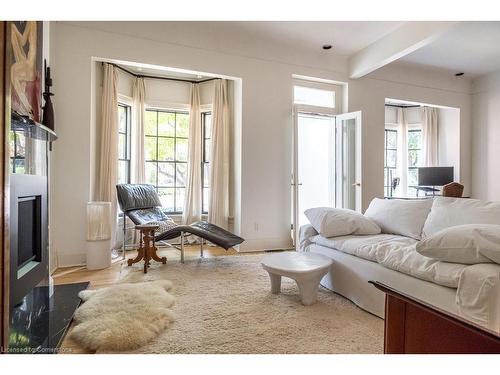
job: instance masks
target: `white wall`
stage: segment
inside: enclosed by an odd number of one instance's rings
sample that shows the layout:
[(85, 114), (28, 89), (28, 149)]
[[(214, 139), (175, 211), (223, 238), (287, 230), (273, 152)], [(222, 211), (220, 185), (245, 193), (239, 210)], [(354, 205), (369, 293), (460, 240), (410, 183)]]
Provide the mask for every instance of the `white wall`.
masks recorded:
[(474, 81), (473, 88), (473, 114), (472, 118), (473, 122), (473, 156), (472, 160), (473, 166), (473, 196), (482, 199), (500, 201), (500, 100), (500, 71), (495, 73), (482, 77)]
[[(453, 108), (438, 108), (438, 166), (454, 166), (454, 181), (460, 182), (461, 178), (460, 173), (460, 110)], [(468, 186), (470, 191), (472, 186)]]
[(457, 81), (447, 77), (443, 73), (396, 65), (384, 68), (365, 78), (353, 81), (348, 81), (346, 64), (339, 59), (338, 65), (332, 65), (331, 59), (322, 60), (305, 54), (290, 64), (279, 61), (235, 55), (198, 48), (120, 35), (123, 25), (113, 29), (118, 33), (98, 31), (94, 29), (62, 23), (56, 23), (55, 45), (56, 49), (55, 86), (59, 97), (56, 112), (60, 139), (55, 145), (53, 167), (56, 171), (53, 206), (54, 216), (53, 239), (59, 253), (60, 265), (79, 264), (85, 260), (85, 204), (89, 198), (91, 153), (90, 132), (92, 120), (91, 105), (92, 90), (91, 85), (92, 58), (108, 58), (191, 70), (241, 78), (241, 91), (235, 90), (237, 96), (241, 95), (241, 119), (241, 134), (234, 135), (241, 138), (241, 152), (236, 152), (234, 159), (241, 158), (241, 169), (235, 173), (241, 176), (241, 190), (235, 185), (235, 193), (241, 201), (237, 233), (246, 239), (241, 249), (246, 251), (287, 247), (291, 245), (290, 234), (291, 201), (290, 196), (290, 174), (292, 154), (292, 130), (293, 74), (322, 78), (349, 83), (348, 110), (363, 112), (363, 179), (363, 207), (367, 206), (373, 197), (383, 195), (383, 166), (384, 108), (385, 98), (396, 98), (461, 108), (461, 131), (466, 137), (461, 145), (463, 162), (461, 166), (465, 179), (470, 177), (470, 129), (470, 107), (469, 84), (466, 80)]

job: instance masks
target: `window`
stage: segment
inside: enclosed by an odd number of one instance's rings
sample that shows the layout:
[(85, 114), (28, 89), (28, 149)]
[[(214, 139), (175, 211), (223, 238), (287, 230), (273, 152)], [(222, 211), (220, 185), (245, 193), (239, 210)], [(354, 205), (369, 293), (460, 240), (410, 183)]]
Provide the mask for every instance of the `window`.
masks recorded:
[(385, 149), (384, 172), (384, 192), (385, 196), (392, 196), (393, 189), (392, 188), (392, 178), (396, 177), (397, 163), (397, 131), (390, 129), (385, 129)]
[(330, 108), (335, 108), (335, 91), (319, 89), (315, 88), (300, 86), (294, 86), (294, 103), (297, 104), (311, 105)]
[(422, 133), (421, 129), (409, 129), (408, 132), (407, 143), (408, 141), (408, 176), (407, 181), (408, 183), (409, 193), (416, 193), (415, 187), (418, 186), (418, 167), (421, 166), (421, 157)]
[(203, 163), (202, 172), (202, 213), (206, 214), (208, 213), (209, 195), (210, 171), (210, 166), (209, 159), (210, 161), (211, 144), (212, 116), (211, 112), (203, 112), (202, 115), (202, 126), (203, 148), (202, 165)]
[(25, 169), (26, 139), (22, 131), (10, 131), (10, 171), (13, 173), (23, 174), (26, 172)]
[(118, 106), (118, 135), (119, 139), (118, 146), (118, 183), (130, 183), (131, 157), (131, 114), (130, 116), (131, 107), (120, 103)]
[(187, 112), (147, 109), (145, 116), (145, 135), (146, 183), (156, 186), (163, 207), (169, 214), (182, 214), (185, 192), (187, 168), (189, 116)]

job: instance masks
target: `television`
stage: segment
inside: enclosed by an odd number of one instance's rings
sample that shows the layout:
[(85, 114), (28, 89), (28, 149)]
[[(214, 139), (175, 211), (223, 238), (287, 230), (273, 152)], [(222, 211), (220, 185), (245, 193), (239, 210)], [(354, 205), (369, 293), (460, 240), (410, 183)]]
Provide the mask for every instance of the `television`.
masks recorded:
[(418, 186), (443, 186), (449, 183), (454, 181), (454, 167), (418, 167)]

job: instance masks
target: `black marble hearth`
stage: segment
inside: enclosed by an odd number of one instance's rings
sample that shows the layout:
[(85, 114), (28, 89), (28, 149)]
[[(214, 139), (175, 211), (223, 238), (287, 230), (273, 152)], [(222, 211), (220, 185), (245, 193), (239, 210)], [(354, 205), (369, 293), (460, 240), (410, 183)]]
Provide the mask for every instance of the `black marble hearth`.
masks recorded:
[(9, 343), (9, 352), (14, 353), (58, 353), (58, 349), (71, 322), (75, 311), (81, 301), (77, 294), (88, 287), (89, 282), (60, 285), (55, 285), (53, 295), (49, 299), (49, 292), (48, 287), (44, 286), (36, 287), (27, 295), (23, 298), (22, 302), (11, 310), (10, 320)]

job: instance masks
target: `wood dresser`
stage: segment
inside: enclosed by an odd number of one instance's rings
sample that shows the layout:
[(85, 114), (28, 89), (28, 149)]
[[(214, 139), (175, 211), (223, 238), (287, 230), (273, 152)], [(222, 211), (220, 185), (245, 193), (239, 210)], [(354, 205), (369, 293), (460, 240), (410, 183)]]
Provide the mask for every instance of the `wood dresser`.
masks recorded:
[(461, 317), (442, 310), (423, 301), (414, 298), (393, 288), (376, 281), (369, 282), (386, 294), (385, 311), (384, 354), (459, 354), (500, 353), (500, 333), (492, 331), (466, 320)]

